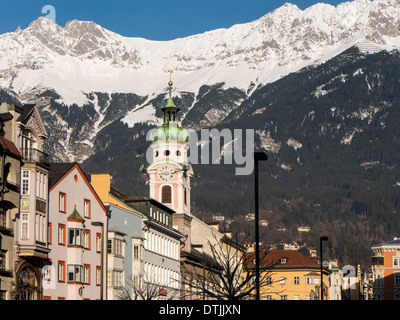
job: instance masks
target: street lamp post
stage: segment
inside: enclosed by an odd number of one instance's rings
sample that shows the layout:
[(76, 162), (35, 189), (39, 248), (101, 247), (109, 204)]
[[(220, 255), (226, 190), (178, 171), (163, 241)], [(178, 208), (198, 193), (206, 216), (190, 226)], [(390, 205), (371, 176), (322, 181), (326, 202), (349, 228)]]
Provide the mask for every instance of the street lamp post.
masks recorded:
[(103, 279), (104, 275), (104, 269), (103, 271), (104, 265), (104, 227), (103, 229), (104, 224), (102, 222), (96, 221), (94, 221), (90, 223), (94, 226), (100, 226), (101, 228), (101, 270), (100, 285), (101, 289), (100, 296), (100, 300), (103, 300), (104, 283)]
[(321, 236), (320, 239), (320, 272), (321, 270), (320, 278), (321, 276), (320, 285), (320, 293), (321, 297), (320, 300), (323, 300), (323, 251), (322, 242), (324, 241), (328, 241), (328, 237), (324, 236)]
[(264, 152), (254, 152), (254, 160), (255, 180), (254, 178), (255, 184), (255, 237), (256, 267), (256, 300), (260, 300), (260, 269), (259, 248), (259, 201), (258, 196), (259, 198), (258, 189), (258, 161), (268, 160), (268, 155)]

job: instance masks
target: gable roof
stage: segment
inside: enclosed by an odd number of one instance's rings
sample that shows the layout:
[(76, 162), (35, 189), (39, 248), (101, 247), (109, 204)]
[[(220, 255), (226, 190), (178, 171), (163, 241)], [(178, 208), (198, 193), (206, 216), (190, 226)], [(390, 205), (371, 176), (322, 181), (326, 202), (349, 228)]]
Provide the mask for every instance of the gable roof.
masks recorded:
[(45, 127), (39, 112), (35, 104), (25, 104), (20, 108), (22, 109), (22, 113), (21, 114), (17, 119), (17, 121), (23, 123), (21, 124), (26, 125), (31, 117), (32, 114), (36, 114), (36, 118), (38, 122), (40, 129), (42, 132), (41, 134), (47, 137), (48, 135), (47, 131)]
[[(260, 252), (260, 265), (265, 267), (272, 266), (273, 269), (302, 268), (312, 269), (316, 269), (321, 267), (316, 258), (312, 257), (306, 256), (296, 250), (272, 250), (270, 251), (264, 251)], [(247, 253), (246, 261), (248, 267), (255, 267), (254, 261), (255, 257), (255, 252)], [(285, 263), (280, 259), (286, 258)]]
[(25, 124), (27, 121), (28, 117), (31, 113), (33, 110), (35, 106), (35, 104), (26, 104), (21, 107), (22, 111), (22, 112), (18, 118), (17, 121), (21, 121), (20, 122)]
[(22, 158), (22, 156), (21, 154), (13, 142), (9, 140), (2, 136), (0, 136), (0, 145), (5, 151), (18, 157)]
[(87, 186), (95, 197), (101, 207), (105, 212), (107, 211), (103, 203), (89, 181), (86, 174), (84, 173), (77, 162), (70, 163), (50, 163), (49, 178), (49, 192), (59, 183), (75, 168), (77, 169), (84, 181)]
[(75, 162), (71, 162), (73, 163), (50, 163), (49, 178), (49, 189), (50, 189), (62, 178), (78, 163)]

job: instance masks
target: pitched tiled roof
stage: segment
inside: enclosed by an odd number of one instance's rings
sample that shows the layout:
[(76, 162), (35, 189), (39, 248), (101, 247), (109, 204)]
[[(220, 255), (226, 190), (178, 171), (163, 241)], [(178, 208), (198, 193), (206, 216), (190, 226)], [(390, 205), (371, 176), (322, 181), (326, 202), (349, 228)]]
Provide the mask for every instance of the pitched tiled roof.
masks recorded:
[(0, 144), (1, 146), (5, 151), (17, 156), (18, 157), (22, 157), (21, 153), (19, 151), (13, 142), (9, 140), (2, 136), (0, 136)]
[[(273, 268), (320, 268), (320, 264), (316, 260), (315, 258), (306, 256), (296, 250), (272, 250), (270, 251), (264, 251), (260, 252), (260, 265), (264, 267), (273, 266)], [(250, 252), (252, 253), (248, 253), (246, 259), (248, 267), (255, 267), (254, 258), (255, 260), (255, 252)]]
[(50, 163), (49, 180), (49, 188), (50, 188), (60, 180), (73, 166), (77, 164), (78, 163), (74, 162), (72, 163)]
[(35, 104), (26, 104), (21, 107), (22, 108), (22, 112), (20, 116), (18, 117), (17, 121), (19, 121), (23, 123), (25, 123), (28, 116), (31, 113), (35, 106)]

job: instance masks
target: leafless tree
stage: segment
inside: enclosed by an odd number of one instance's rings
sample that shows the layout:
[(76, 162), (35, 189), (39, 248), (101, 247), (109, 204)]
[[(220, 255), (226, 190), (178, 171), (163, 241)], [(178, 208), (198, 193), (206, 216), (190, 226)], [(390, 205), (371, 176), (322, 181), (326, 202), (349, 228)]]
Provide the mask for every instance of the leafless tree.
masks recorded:
[(126, 282), (125, 286), (123, 286), (116, 290), (117, 295), (120, 300), (173, 300), (178, 298), (179, 289), (177, 289), (178, 285), (172, 285), (179, 282), (177, 279), (170, 279), (169, 283), (165, 284), (161, 284), (160, 282), (146, 274), (139, 276), (132, 276), (130, 280)]
[[(220, 241), (208, 242), (210, 249), (210, 254), (192, 251), (193, 258), (191, 262), (182, 264), (182, 282), (184, 289), (184, 297), (191, 299), (224, 300), (250, 300), (255, 298), (255, 281), (256, 271), (251, 259), (255, 259), (255, 255), (249, 254), (244, 247), (228, 237), (224, 237)], [(266, 265), (265, 260), (267, 251), (263, 250), (263, 255), (260, 254), (260, 290), (264, 287), (272, 284), (271, 269), (274, 264)]]

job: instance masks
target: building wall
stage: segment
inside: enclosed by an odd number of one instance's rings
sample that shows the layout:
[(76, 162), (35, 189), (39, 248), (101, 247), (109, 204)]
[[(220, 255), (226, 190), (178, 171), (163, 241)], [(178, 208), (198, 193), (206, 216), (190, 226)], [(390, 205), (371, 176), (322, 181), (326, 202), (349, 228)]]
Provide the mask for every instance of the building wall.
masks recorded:
[(14, 241), (15, 220), (19, 211), (20, 162), (20, 160), (6, 154), (0, 159), (1, 163), (1, 181), (4, 181), (4, 166), (8, 164), (11, 165), (9, 174), (7, 179), (7, 183), (1, 184), (1, 202), (6, 201), (13, 204), (15, 207), (11, 209), (4, 209), (1, 215), (0, 230), (0, 253), (1, 257), (0, 270), (0, 299), (11, 300), (11, 293), (14, 288), (13, 284), (14, 264), (15, 254), (14, 249), (15, 239)]
[(212, 256), (212, 253), (210, 245), (216, 245), (224, 235), (220, 231), (219, 233), (218, 227), (214, 227), (207, 224), (196, 217), (192, 216), (193, 218), (191, 224), (191, 243), (197, 245), (202, 245), (202, 251)]
[[(123, 245), (122, 254), (117, 253), (112, 246), (108, 251), (107, 282), (108, 300), (118, 300), (123, 297), (126, 290), (130, 290), (133, 283), (133, 276), (135, 276), (137, 272), (140, 274), (140, 265), (138, 270), (136, 270), (137, 266), (135, 263), (139, 259), (134, 259), (133, 255), (134, 245), (138, 245), (140, 250), (142, 250), (142, 229), (143, 227), (142, 216), (132, 210), (127, 210), (121, 207), (111, 204), (106, 203), (105, 205), (109, 206), (110, 215), (109, 220), (108, 239), (113, 246), (115, 244), (111, 241), (123, 239)], [(112, 273), (123, 272), (123, 279), (121, 283), (119, 283), (118, 278)]]
[[(262, 286), (260, 290), (261, 299), (266, 300), (270, 299), (275, 300), (311, 300), (320, 295), (319, 294), (320, 274), (316, 270), (310, 269), (288, 269), (282, 270), (272, 269), (270, 274), (272, 285)], [(323, 280), (325, 285), (329, 288), (329, 276), (325, 274)]]
[[(46, 288), (44, 291), (44, 297), (54, 300), (61, 299), (71, 300), (96, 299), (100, 299), (101, 279), (101, 265), (101, 244), (98, 240), (101, 236), (101, 227), (92, 225), (92, 222), (101, 222), (104, 226), (104, 235), (103, 239), (104, 251), (107, 247), (106, 238), (107, 222), (105, 209), (96, 196), (89, 187), (81, 171), (75, 165), (74, 169), (55, 185), (51, 188), (49, 199), (50, 224), (49, 228), (51, 236), (50, 243), (51, 250), (49, 257), (52, 263), (50, 271), (50, 279), (46, 284)], [(84, 281), (70, 281), (68, 274), (68, 265), (76, 265), (89, 268), (89, 275), (87, 283), (81, 283)], [(84, 236), (81, 245), (75, 245), (69, 244), (69, 231), (75, 228), (81, 229), (90, 236), (87, 245), (86, 245)], [(85, 221), (74, 220), (67, 219), (72, 213), (75, 208)], [(65, 197), (65, 208), (60, 210), (60, 197), (61, 192)], [(89, 201), (90, 205), (90, 211), (85, 215), (85, 201)], [(59, 266), (65, 263), (64, 272), (64, 279), (62, 279)], [(105, 287), (106, 272), (104, 267), (104, 289)], [(64, 227), (64, 232), (60, 231), (59, 227)]]
[[(15, 223), (15, 248), (16, 252), (14, 269), (15, 273), (14, 281), (17, 287), (15, 291), (15, 299), (43, 299), (43, 293), (42, 283), (43, 273), (43, 266), (46, 265), (49, 251), (47, 234), (48, 222), (48, 170), (47, 155), (42, 152), (44, 142), (47, 137), (47, 133), (36, 106), (32, 105), (23, 105), (21, 108), (13, 106), (11, 113), (14, 117), (11, 123), (14, 131), (14, 143), (23, 157), (23, 163), (21, 166), (21, 191), (20, 214), (17, 215)], [(24, 284), (27, 279), (25, 274), (30, 274), (32, 281), (29, 280), (30, 284), (34, 286), (35, 290), (28, 290)], [(26, 134), (29, 131), (31, 144), (27, 148), (26, 141)], [(29, 175), (23, 176), (24, 171)], [(29, 189), (24, 188), (27, 184)]]
[[(395, 239), (395, 240), (379, 245), (372, 247), (373, 253), (372, 273), (373, 283), (373, 294), (375, 300), (400, 300), (400, 239)], [(379, 258), (379, 262), (374, 262), (374, 258)]]
[[(143, 280), (149, 283), (160, 287), (160, 289), (165, 289), (167, 294), (164, 298), (173, 299), (178, 299), (179, 297), (177, 290), (179, 289), (180, 271), (180, 235), (171, 233), (163, 227), (155, 223), (153, 223), (148, 225), (148, 229), (144, 231), (143, 263)], [(160, 296), (156, 299), (161, 299), (164, 297)]]

